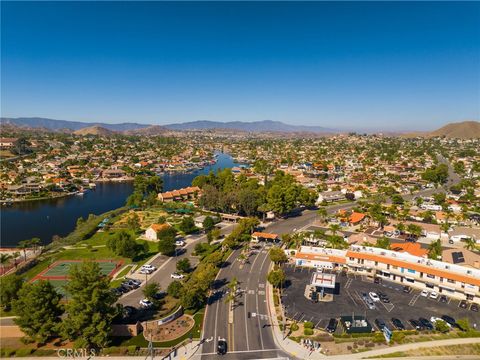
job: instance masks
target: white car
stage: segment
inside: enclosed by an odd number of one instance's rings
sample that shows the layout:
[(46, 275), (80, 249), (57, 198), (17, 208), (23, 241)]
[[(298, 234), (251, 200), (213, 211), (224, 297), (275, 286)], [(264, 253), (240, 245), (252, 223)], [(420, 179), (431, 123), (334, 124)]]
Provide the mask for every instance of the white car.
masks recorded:
[(423, 290), (420, 295), (424, 297), (428, 297), (429, 293), (429, 291), (425, 290)]
[(430, 298), (435, 299), (439, 298), (438, 297), (438, 293), (434, 291), (433, 290), (430, 294)]
[(153, 306), (153, 303), (147, 299), (143, 299), (139, 301), (139, 304), (144, 308), (149, 308)]
[(369, 297), (375, 302), (379, 302), (380, 300), (379, 296), (374, 292), (369, 292)]
[(171, 274), (171, 278), (176, 279), (183, 279), (185, 276), (182, 274), (180, 274), (175, 272)]
[(156, 270), (156, 267), (150, 264), (144, 264), (146, 265), (142, 265), (141, 267), (142, 271), (144, 269), (154, 271)]
[(176, 240), (175, 243), (175, 245), (181, 247), (185, 246), (186, 242), (185, 244), (185, 241), (181, 240)]
[(151, 269), (148, 269), (144, 268), (146, 269), (142, 269), (138, 272), (141, 274), (150, 274), (155, 270)]

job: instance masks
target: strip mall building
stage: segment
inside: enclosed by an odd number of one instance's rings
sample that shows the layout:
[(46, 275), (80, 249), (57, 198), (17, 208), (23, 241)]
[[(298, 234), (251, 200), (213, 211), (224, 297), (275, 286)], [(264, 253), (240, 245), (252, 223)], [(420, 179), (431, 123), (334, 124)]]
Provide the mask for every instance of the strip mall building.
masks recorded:
[[(475, 267), (463, 266), (447, 262), (432, 260), (422, 256), (416, 256), (409, 253), (352, 244), (348, 250), (340, 250), (309, 246), (302, 246), (300, 251), (290, 254), (296, 265), (309, 267), (339, 270), (345, 268), (358, 274), (386, 279), (416, 288), (433, 291), (452, 297), (480, 303), (480, 269)], [(455, 257), (458, 263), (464, 258), (460, 249)]]

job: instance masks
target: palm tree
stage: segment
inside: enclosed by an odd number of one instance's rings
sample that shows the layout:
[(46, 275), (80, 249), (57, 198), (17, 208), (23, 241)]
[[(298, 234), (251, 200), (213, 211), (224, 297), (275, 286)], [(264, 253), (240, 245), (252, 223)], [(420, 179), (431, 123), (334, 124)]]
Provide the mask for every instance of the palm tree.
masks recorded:
[(2, 254), (4, 253), (0, 254), (0, 263), (2, 270), (2, 274), (3, 274), (5, 269), (5, 265), (9, 262), (12, 257), (12, 255), (10, 254)]
[(329, 227), (330, 231), (331, 231), (333, 236), (335, 236), (337, 232), (341, 229), (341, 226), (338, 224), (331, 224)]
[(30, 247), (31, 241), (32, 240), (23, 240), (19, 242), (17, 246), (19, 249), (23, 250), (24, 257), (24, 261), (26, 261), (27, 257), (26, 256), (26, 250)]
[(325, 221), (328, 215), (326, 208), (322, 207), (320, 207), (317, 211), (317, 215), (320, 217), (321, 223), (325, 223)]
[(15, 268), (17, 268), (17, 259), (20, 255), (20, 252), (16, 251), (13, 255), (14, 263)]
[(41, 242), (40, 238), (36, 237), (35, 237), (30, 240), (30, 244), (33, 246), (34, 250), (34, 252), (36, 252), (38, 248), (41, 244)]
[(473, 238), (469, 237), (469, 238), (465, 240), (465, 248), (468, 250), (472, 251), (477, 250), (477, 246), (475, 240)]

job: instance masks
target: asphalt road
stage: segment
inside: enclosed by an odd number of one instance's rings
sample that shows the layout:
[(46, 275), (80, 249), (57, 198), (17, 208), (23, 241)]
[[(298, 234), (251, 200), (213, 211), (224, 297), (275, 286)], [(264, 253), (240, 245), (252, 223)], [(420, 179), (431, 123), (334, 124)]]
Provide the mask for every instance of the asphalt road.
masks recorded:
[[(206, 235), (200, 234), (196, 234), (194, 235), (190, 235), (185, 238), (186, 245), (181, 249), (179, 249), (179, 255), (175, 257), (159, 256), (149, 264), (151, 264), (158, 268), (155, 272), (147, 276), (143, 275), (139, 278), (143, 281), (141, 285), (138, 289), (129, 292), (121, 297), (118, 302), (126, 306), (139, 307), (139, 301), (145, 298), (142, 291), (146, 283), (155, 282), (159, 284), (161, 289), (165, 291), (169, 285), (173, 280), (170, 275), (176, 271), (176, 262), (184, 258), (188, 258), (193, 267), (198, 263), (197, 257), (191, 256), (195, 246), (198, 242), (206, 241)], [(221, 229), (222, 234), (228, 234), (233, 230), (234, 224), (228, 224)]]

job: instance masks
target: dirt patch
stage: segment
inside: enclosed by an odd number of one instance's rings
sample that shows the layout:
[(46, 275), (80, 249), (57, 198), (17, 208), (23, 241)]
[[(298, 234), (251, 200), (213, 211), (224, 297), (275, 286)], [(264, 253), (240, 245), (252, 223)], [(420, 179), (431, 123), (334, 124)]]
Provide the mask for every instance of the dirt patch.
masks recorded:
[(144, 326), (144, 336), (147, 340), (151, 340), (154, 342), (164, 342), (173, 340), (178, 338), (189, 332), (193, 327), (195, 323), (194, 319), (189, 315), (184, 314), (177, 319), (166, 324), (158, 325), (158, 321), (150, 322)]

